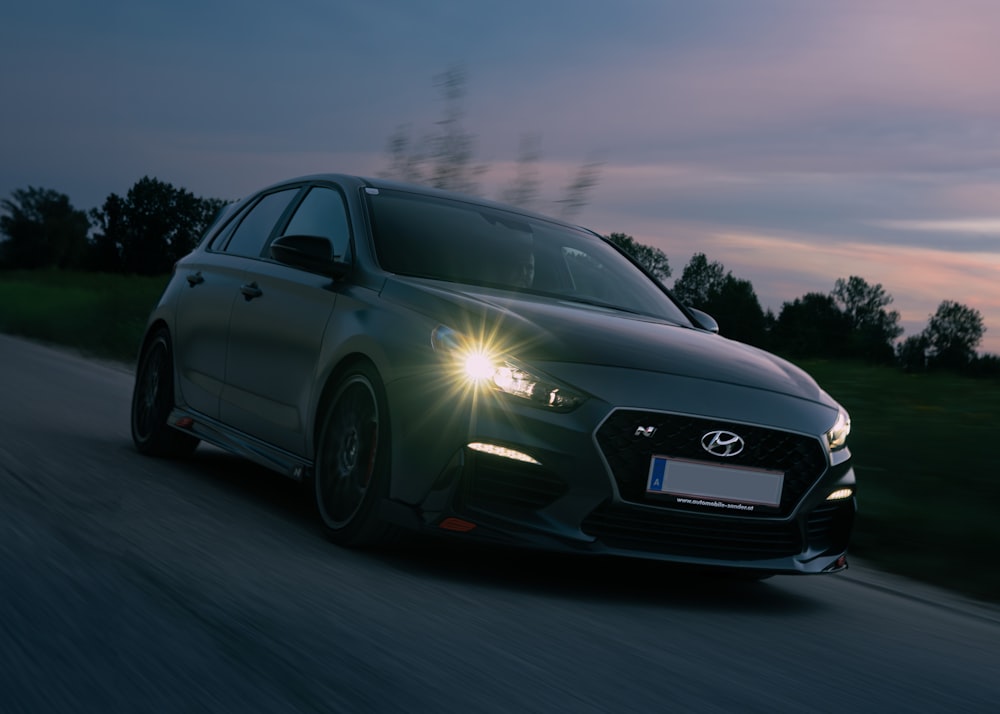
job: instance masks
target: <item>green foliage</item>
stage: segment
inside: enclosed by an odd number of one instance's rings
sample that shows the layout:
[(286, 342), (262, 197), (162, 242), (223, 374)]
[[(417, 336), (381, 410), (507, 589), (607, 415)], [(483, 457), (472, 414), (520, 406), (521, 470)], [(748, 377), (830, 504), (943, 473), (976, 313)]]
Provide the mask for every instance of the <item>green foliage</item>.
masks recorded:
[(607, 239), (633, 258), (657, 279), (662, 282), (672, 274), (668, 258), (664, 252), (658, 248), (640, 243), (631, 236), (624, 233), (611, 233)]
[(890, 367), (826, 360), (800, 362), (851, 414), (853, 426), (849, 442), (859, 483), (859, 516), (851, 551), (890, 570), (986, 598), (997, 599), (1000, 592), (1000, 570), (981, 565), (990, 562), (1000, 543), (1000, 522), (996, 517), (996, 503), (1000, 501), (1000, 479), (996, 478), (995, 426), (1000, 422), (1000, 379), (975, 379), (947, 373), (906, 374)]
[(851, 325), (849, 320), (837, 306), (833, 296), (813, 292), (784, 304), (773, 328), (772, 343), (776, 350), (786, 355), (797, 358), (815, 357), (828, 358), (844, 357), (847, 351)]
[(704, 311), (713, 316), (718, 323), (722, 335), (741, 342), (758, 346), (766, 346), (768, 321), (750, 281), (737, 278), (720, 263), (716, 261), (709, 262), (704, 253), (696, 253), (684, 268), (680, 278), (675, 281), (673, 291), (675, 297), (684, 304)]
[(66, 195), (49, 189), (30, 187), (13, 191), (11, 199), (3, 200), (0, 204), (7, 215), (0, 216), (0, 231), (8, 238), (0, 244), (0, 265), (7, 268), (78, 267), (82, 264), (87, 247), (88, 220), (85, 212), (74, 209)]
[(716, 261), (710, 263), (704, 253), (696, 253), (684, 268), (680, 277), (676, 279), (672, 291), (677, 299), (683, 304), (707, 311), (706, 307), (710, 301), (712, 295), (720, 293), (725, 279), (725, 270), (723, 265)]
[(894, 341), (902, 332), (898, 312), (886, 310), (893, 300), (880, 284), (871, 285), (861, 277), (852, 276), (847, 279), (837, 279), (831, 294), (810, 293), (789, 303), (784, 303), (772, 330), (771, 347), (777, 351), (798, 358), (811, 357), (856, 359), (872, 363), (890, 364), (905, 353), (907, 362), (911, 369), (917, 368), (922, 358), (921, 345), (914, 341), (910, 341), (899, 347), (900, 353), (893, 346)]
[(49, 270), (0, 272), (0, 331), (71, 346), (98, 356), (126, 361), (134, 359), (148, 315), (156, 303), (168, 280), (167, 276), (144, 277)]
[(870, 285), (861, 277), (851, 276), (846, 280), (838, 278), (831, 295), (850, 324), (849, 346), (848, 351), (851, 356), (871, 362), (890, 363), (894, 358), (893, 341), (902, 334), (903, 330), (899, 325), (899, 312), (885, 310), (894, 300), (880, 284)]
[(757, 346), (765, 346), (767, 339), (767, 321), (765, 315), (750, 281), (736, 278), (728, 272), (719, 291), (710, 295), (705, 310), (714, 316), (719, 325), (721, 334), (731, 339)]
[(905, 372), (917, 372), (924, 371), (927, 366), (927, 357), (928, 347), (926, 337), (922, 334), (909, 336), (896, 346), (896, 358), (899, 365)]
[(923, 334), (929, 353), (928, 359), (930, 366), (961, 370), (969, 366), (976, 357), (975, 351), (980, 342), (985, 331), (982, 317), (978, 310), (954, 301), (946, 300), (941, 303), (929, 322)]
[(93, 240), (91, 268), (99, 271), (120, 272), (142, 275), (156, 275), (170, 271), (174, 263), (193, 249), (225, 202), (221, 200), (198, 198), (190, 192), (152, 178), (144, 177), (131, 188), (124, 199), (112, 193), (101, 208), (92, 211), (92, 217), (99, 231)]

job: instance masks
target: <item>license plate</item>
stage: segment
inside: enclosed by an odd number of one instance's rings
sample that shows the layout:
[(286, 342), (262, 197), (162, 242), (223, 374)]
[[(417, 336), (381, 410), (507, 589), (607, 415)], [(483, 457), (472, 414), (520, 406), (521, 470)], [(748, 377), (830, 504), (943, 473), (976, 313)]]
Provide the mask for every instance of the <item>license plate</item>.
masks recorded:
[(784, 477), (783, 472), (715, 464), (678, 459), (669, 459), (663, 456), (652, 456), (647, 485), (647, 493), (676, 496), (679, 503), (690, 502), (690, 505), (705, 505), (726, 508), (728, 504), (751, 504), (777, 507), (780, 503)]

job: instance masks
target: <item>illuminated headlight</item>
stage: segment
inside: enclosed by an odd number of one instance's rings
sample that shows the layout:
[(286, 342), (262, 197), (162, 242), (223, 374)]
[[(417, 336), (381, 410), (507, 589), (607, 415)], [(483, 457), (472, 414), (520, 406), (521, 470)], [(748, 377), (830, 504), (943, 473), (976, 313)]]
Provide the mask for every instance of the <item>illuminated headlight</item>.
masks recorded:
[(576, 408), (584, 400), (581, 395), (534, 370), (528, 368), (514, 360), (484, 346), (471, 344), (452, 329), (442, 325), (432, 330), (431, 341), (433, 348), (454, 358), (460, 375), (469, 383), (485, 385), (495, 390), (523, 400), (531, 405), (558, 411), (569, 411)]
[(851, 429), (851, 422), (850, 417), (845, 410), (840, 409), (835, 424), (826, 434), (829, 450), (834, 451), (844, 447)]

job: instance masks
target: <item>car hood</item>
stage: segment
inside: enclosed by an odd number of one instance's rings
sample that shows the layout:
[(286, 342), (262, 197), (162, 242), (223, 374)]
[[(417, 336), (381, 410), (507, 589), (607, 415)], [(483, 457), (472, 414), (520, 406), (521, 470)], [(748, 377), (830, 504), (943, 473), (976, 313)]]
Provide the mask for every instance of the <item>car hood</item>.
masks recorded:
[(478, 338), (522, 362), (571, 363), (623, 368), (732, 384), (766, 390), (830, 405), (831, 401), (808, 374), (783, 359), (762, 350), (690, 326), (596, 306), (517, 293), (408, 278), (390, 278), (383, 288), (382, 297), (404, 305), (470, 337)]

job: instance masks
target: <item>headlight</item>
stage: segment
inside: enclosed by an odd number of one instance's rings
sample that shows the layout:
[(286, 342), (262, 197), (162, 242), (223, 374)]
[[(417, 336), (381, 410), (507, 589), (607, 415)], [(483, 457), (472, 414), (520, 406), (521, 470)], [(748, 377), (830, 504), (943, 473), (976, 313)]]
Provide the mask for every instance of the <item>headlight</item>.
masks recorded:
[(431, 342), (434, 349), (447, 355), (454, 360), (456, 377), (471, 385), (481, 385), (520, 399), (534, 406), (559, 411), (569, 411), (576, 408), (583, 400), (583, 396), (551, 379), (536, 370), (530, 369), (488, 345), (475, 344), (448, 327), (441, 325), (432, 331)]
[(843, 408), (839, 409), (837, 419), (834, 425), (826, 434), (829, 451), (834, 451), (844, 447), (851, 429), (851, 422), (849, 414)]

